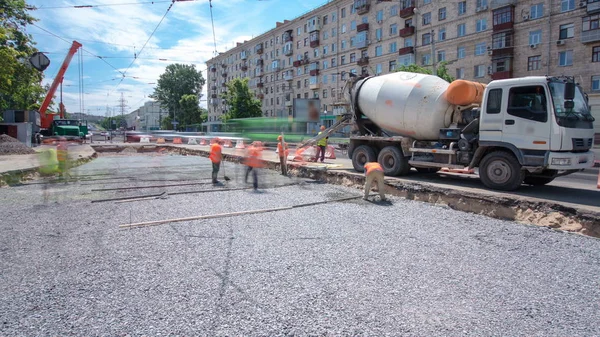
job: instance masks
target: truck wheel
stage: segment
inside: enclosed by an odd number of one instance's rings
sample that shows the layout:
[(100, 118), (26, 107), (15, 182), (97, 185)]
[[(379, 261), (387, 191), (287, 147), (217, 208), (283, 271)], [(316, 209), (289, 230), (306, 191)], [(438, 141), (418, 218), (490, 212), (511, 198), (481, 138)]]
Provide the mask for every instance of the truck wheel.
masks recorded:
[(385, 175), (390, 176), (406, 175), (410, 169), (407, 158), (405, 158), (401, 150), (396, 147), (392, 146), (387, 146), (381, 150), (378, 157), (378, 161), (383, 168)]
[(554, 177), (550, 178), (551, 177), (539, 177), (529, 176), (524, 178), (524, 183), (529, 185), (536, 186), (542, 186), (547, 184), (551, 182), (555, 179)]
[(364, 172), (364, 165), (368, 162), (375, 162), (377, 158), (376, 157), (374, 150), (370, 147), (366, 145), (361, 145), (354, 149), (352, 156), (352, 163), (355, 170), (359, 172)]
[(481, 180), (485, 186), (491, 189), (510, 191), (515, 190), (520, 187), (524, 179), (524, 174), (518, 161), (513, 155), (503, 151), (496, 151), (486, 155), (481, 162), (479, 172)]
[(420, 167), (416, 167), (417, 172), (424, 174), (429, 174), (436, 173), (441, 169), (439, 168), (434, 168)]

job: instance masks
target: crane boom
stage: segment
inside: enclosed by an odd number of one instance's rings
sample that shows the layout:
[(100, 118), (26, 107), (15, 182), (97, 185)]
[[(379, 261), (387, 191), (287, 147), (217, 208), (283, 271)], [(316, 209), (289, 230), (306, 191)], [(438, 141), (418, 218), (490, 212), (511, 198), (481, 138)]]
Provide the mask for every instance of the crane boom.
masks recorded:
[[(52, 99), (59, 85), (62, 81), (65, 73), (74, 55), (77, 51), (82, 45), (82, 44), (74, 40), (70, 49), (58, 72), (56, 77), (55, 77), (49, 90), (39, 110), (40, 114), (41, 124), (43, 128), (47, 128), (48, 126), (52, 124), (52, 115), (46, 113)], [(62, 114), (60, 117), (63, 118)]]

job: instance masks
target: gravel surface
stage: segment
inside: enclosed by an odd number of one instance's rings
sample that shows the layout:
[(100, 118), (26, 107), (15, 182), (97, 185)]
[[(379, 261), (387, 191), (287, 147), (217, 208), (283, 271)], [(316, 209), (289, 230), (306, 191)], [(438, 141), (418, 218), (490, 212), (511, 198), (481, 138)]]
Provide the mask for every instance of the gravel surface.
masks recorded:
[(27, 154), (34, 154), (35, 152), (34, 150), (28, 147), (22, 143), (18, 140), (7, 135), (3, 134), (4, 135), (0, 135), (0, 155), (4, 155)]
[[(0, 230), (0, 336), (65, 335), (200, 336), (349, 336), (600, 336), (600, 240), (463, 213), (423, 203), (394, 199), (389, 203), (350, 201), (255, 215), (176, 223), (144, 228), (119, 230), (117, 225), (137, 221), (153, 220), (294, 205), (361, 194), (358, 190), (283, 177), (270, 170), (261, 172), (261, 189), (176, 195), (164, 199), (123, 203), (89, 203), (92, 199), (164, 191), (185, 190), (179, 186), (129, 192), (91, 192), (96, 187), (142, 186), (155, 183), (140, 180), (199, 179), (210, 177), (210, 166), (206, 158), (173, 156), (102, 157), (71, 172), (83, 181), (68, 183), (40, 184), (0, 189), (0, 203), (13, 206), (4, 210)], [(240, 179), (244, 169), (236, 164), (225, 163), (233, 180), (218, 188), (246, 186)], [(213, 185), (198, 185), (189, 189), (212, 190)], [(293, 183), (301, 185), (273, 188), (268, 187)]]

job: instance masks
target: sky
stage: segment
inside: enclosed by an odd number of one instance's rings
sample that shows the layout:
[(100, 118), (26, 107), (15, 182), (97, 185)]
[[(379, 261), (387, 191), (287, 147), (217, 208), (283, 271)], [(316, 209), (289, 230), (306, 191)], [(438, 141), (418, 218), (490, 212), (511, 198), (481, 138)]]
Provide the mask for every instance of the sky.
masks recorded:
[[(52, 64), (45, 70), (44, 84), (52, 82), (74, 39), (83, 45), (81, 52), (83, 63), (77, 53), (73, 58), (63, 80), (63, 99), (67, 112), (75, 113), (81, 111), (80, 84), (83, 83), (83, 112), (94, 115), (120, 114), (119, 101), (122, 95), (126, 103), (125, 114), (135, 110), (149, 100), (159, 76), (170, 63), (194, 64), (206, 78), (206, 61), (215, 56), (215, 44), (211, 22), (209, 0), (186, 0), (173, 3), (168, 0), (27, 0), (28, 5), (38, 8), (28, 12), (39, 21), (27, 29), (37, 43), (36, 47), (47, 55)], [(323, 4), (327, 0), (213, 0), (212, 4), (217, 52), (223, 52), (234, 47), (236, 42), (242, 42), (274, 28), (277, 21), (290, 20)], [(200, 105), (206, 107), (206, 85)], [(92, 5), (93, 7), (75, 8), (75, 6)], [(79, 69), (83, 69), (82, 77)]]

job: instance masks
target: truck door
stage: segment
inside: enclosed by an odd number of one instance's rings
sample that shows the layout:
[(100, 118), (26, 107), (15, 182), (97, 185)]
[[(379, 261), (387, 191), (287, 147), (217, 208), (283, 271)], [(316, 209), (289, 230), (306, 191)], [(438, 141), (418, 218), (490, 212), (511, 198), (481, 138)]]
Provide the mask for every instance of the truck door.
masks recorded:
[(517, 86), (509, 88), (508, 103), (504, 115), (502, 141), (514, 145), (520, 149), (545, 150), (549, 150), (551, 127), (551, 119), (548, 114), (548, 96), (543, 85), (530, 85), (528, 86)]

